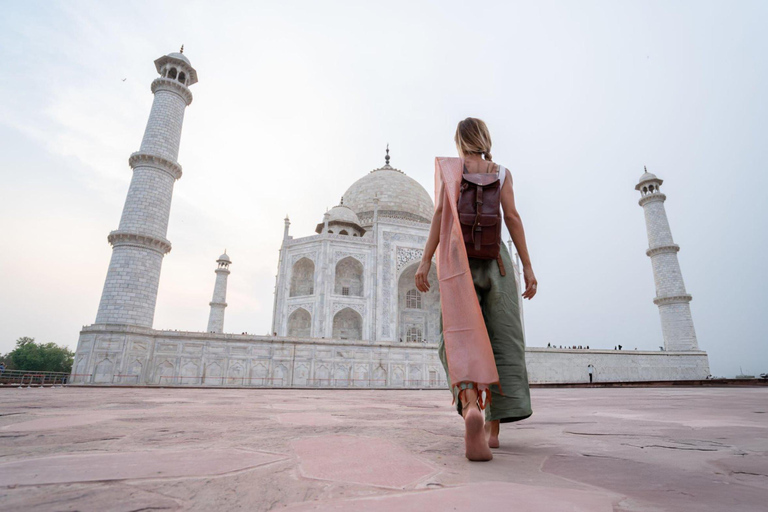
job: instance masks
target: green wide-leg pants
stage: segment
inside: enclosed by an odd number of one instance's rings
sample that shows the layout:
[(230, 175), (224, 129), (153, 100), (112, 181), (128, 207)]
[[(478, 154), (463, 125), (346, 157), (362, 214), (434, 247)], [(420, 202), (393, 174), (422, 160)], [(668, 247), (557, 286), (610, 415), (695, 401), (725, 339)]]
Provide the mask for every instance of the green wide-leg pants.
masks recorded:
[[(507, 247), (502, 243), (501, 254), (506, 272), (506, 276), (501, 276), (497, 261), (469, 258), (469, 264), (476, 292), (490, 339), (500, 380), (502, 395), (496, 385), (491, 385), (491, 400), (485, 411), (486, 421), (498, 420), (503, 423), (517, 421), (527, 418), (532, 414), (529, 386), (525, 360), (525, 344), (520, 313), (520, 302), (522, 298), (518, 292), (513, 273), (514, 269)], [(438, 342), (438, 353), (447, 374), (449, 376), (442, 330), (442, 313), (440, 319), (440, 334)], [(458, 413), (462, 415), (462, 405), (458, 397), (458, 390), (454, 390), (448, 376), (448, 383), (454, 395)]]

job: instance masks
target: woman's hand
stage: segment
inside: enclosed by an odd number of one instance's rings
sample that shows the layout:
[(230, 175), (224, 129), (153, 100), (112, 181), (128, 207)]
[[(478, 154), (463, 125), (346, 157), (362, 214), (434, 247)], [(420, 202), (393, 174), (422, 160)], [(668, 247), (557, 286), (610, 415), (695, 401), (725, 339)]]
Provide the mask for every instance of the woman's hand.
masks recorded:
[(522, 295), (523, 298), (531, 299), (536, 294), (537, 290), (537, 281), (532, 269), (529, 267), (524, 267), (523, 271), (526, 288)]
[(428, 292), (430, 288), (430, 284), (428, 280), (428, 276), (431, 266), (431, 260), (422, 260), (416, 272), (415, 277), (415, 284), (418, 290), (424, 293)]

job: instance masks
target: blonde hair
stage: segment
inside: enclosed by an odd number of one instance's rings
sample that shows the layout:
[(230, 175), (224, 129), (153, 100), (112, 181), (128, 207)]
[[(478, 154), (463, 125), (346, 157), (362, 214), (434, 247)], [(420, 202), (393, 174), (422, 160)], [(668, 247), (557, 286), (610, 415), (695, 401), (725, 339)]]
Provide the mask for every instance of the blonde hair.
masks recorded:
[(492, 161), (491, 148), (492, 144), (489, 131), (485, 123), (481, 120), (476, 118), (468, 117), (458, 123), (455, 135), (455, 142), (460, 156), (463, 157), (468, 154), (480, 154), (484, 156), (485, 160)]

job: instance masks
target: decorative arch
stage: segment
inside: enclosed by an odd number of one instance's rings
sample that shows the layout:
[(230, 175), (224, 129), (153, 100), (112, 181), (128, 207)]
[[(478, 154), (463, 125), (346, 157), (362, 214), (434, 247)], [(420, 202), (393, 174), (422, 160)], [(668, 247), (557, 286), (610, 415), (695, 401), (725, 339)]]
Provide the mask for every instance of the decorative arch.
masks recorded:
[(336, 365), (334, 369), (333, 376), (333, 383), (334, 387), (344, 387), (349, 386), (349, 368), (345, 365)]
[(386, 387), (388, 383), (388, 377), (386, 369), (380, 364), (373, 372), (373, 384), (372, 382), (373, 387)]
[(314, 262), (308, 258), (302, 257), (292, 266), (290, 289), (289, 297), (314, 295), (314, 281), (315, 267)]
[(298, 308), (290, 314), (287, 321), (287, 335), (290, 337), (301, 337), (306, 338), (311, 337), (311, 326), (312, 320), (311, 315), (305, 308)]
[(391, 381), (393, 386), (400, 387), (404, 385), (405, 373), (403, 369), (399, 366), (395, 366), (392, 371), (392, 376)]
[(124, 382), (136, 384), (140, 383), (141, 373), (142, 375), (143, 366), (142, 362), (138, 359), (134, 359), (128, 366), (125, 372), (126, 375), (122, 378)]
[(336, 265), (334, 287), (334, 292), (336, 295), (363, 296), (363, 276), (364, 268), (361, 262), (352, 256), (348, 256), (338, 261)]
[(357, 387), (369, 387), (371, 383), (369, 375), (369, 364), (356, 364), (354, 368), (352, 379), (354, 379), (352, 384)]
[(262, 362), (258, 362), (251, 368), (251, 385), (262, 386), (267, 383), (266, 379), (268, 375), (268, 368), (266, 364)]
[(200, 384), (199, 365), (192, 361), (189, 361), (182, 365), (181, 371), (181, 375), (182, 379), (181, 384), (190, 385), (195, 385)]
[(418, 261), (413, 261), (405, 266), (398, 279), (396, 292), (397, 298), (398, 310), (397, 341), (408, 342), (426, 342), (435, 343), (439, 334), (440, 302), (437, 274), (435, 264), (430, 270), (428, 278), (431, 286), (429, 291), (425, 293), (420, 292), (414, 287), (415, 275), (419, 265)]
[(437, 387), (440, 385), (439, 378), (439, 373), (437, 369), (438, 368), (430, 367), (428, 371), (429, 379), (429, 386), (432, 387)]
[(243, 366), (240, 362), (233, 362), (229, 368), (228, 372), (227, 385), (243, 385), (245, 380), (245, 370)]
[(283, 386), (287, 384), (286, 380), (288, 376), (288, 369), (284, 364), (279, 364), (274, 368), (273, 373), (273, 378), (270, 384), (272, 386)]
[(113, 374), (113, 364), (111, 360), (106, 357), (95, 366), (94, 371), (94, 375), (93, 382), (111, 382)]
[(307, 363), (301, 363), (295, 366), (294, 373), (294, 385), (299, 386), (306, 386), (308, 382), (309, 374), (310, 369)]
[(325, 364), (320, 364), (315, 371), (315, 385), (323, 387), (327, 387), (331, 385), (330, 378), (330, 371), (329, 367)]
[(184, 72), (180, 72), (178, 75), (178, 81), (183, 84), (187, 83), (186, 82), (186, 76)]
[(409, 371), (407, 387), (421, 387), (424, 385), (421, 368), (417, 366), (410, 366)]
[(334, 315), (332, 329), (332, 337), (336, 339), (362, 340), (362, 317), (356, 310), (346, 307)]
[(157, 372), (156, 370), (157, 380), (157, 384), (174, 384), (175, 379), (174, 376), (175, 371), (174, 364), (167, 360), (165, 360), (157, 366)]
[(176, 79), (177, 77), (177, 72), (176, 68), (171, 68), (168, 74), (168, 77), (172, 79)]
[(222, 385), (222, 374), (223, 374), (221, 365), (217, 362), (214, 362), (206, 366), (204, 374), (205, 375), (203, 383), (209, 385)]

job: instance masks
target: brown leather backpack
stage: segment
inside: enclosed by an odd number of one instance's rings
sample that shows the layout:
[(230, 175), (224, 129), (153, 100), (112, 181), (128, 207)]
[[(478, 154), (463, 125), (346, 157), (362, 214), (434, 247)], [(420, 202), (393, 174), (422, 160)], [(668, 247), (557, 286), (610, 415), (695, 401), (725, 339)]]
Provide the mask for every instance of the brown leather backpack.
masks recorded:
[(469, 173), (464, 165), (457, 206), (460, 223), (468, 257), (482, 259), (497, 259), (501, 276), (506, 275), (500, 252), (502, 221), (500, 202), (501, 185), (499, 172)]

